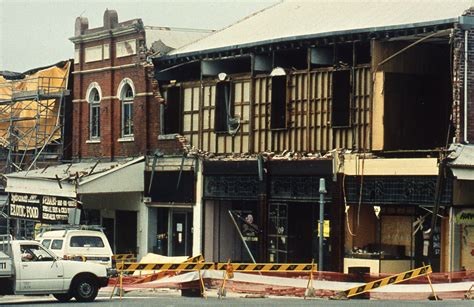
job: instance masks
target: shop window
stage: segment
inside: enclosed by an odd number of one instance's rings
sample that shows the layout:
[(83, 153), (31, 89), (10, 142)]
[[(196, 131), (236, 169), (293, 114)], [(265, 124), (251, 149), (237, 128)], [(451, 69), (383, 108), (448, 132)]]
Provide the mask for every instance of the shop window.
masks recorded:
[(215, 109), (215, 121), (214, 125), (216, 133), (228, 132), (229, 126), (229, 121), (232, 116), (233, 105), (233, 101), (231, 93), (231, 83), (227, 81), (223, 81), (216, 84)]
[(163, 107), (162, 134), (172, 134), (181, 133), (180, 128), (180, 119), (181, 115), (180, 112), (182, 95), (181, 94), (181, 87), (176, 87), (171, 87), (167, 89), (166, 94), (166, 103)]
[(286, 75), (284, 76), (273, 76), (271, 82), (272, 86), (271, 93), (271, 110), (270, 129), (282, 129), (286, 128), (287, 99), (286, 90), (287, 92), (287, 79)]
[(332, 128), (340, 128), (349, 127), (350, 125), (351, 83), (350, 85), (351, 75), (351, 70), (338, 70), (333, 72), (332, 77), (332, 110), (331, 114), (332, 118)]
[(94, 139), (99, 139), (100, 137), (100, 96), (98, 90), (95, 88), (91, 90), (89, 97), (89, 112), (89, 137), (91, 140)]
[(133, 136), (133, 104), (134, 96), (132, 88), (129, 84), (125, 84), (122, 89), (121, 100), (122, 109), (121, 124), (121, 131), (122, 137), (126, 137)]

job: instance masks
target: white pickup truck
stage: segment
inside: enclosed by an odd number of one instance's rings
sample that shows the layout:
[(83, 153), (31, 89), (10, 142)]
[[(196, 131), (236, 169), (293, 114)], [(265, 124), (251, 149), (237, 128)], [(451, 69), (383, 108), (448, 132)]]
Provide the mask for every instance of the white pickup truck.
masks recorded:
[(62, 302), (69, 301), (73, 296), (77, 301), (84, 302), (91, 302), (96, 298), (99, 288), (107, 285), (109, 276), (111, 271), (104, 266), (99, 264), (88, 262), (80, 262), (61, 259), (44, 247), (37, 241), (21, 240), (12, 240), (10, 236), (0, 236), (0, 295), (36, 295), (51, 294), (57, 299)]

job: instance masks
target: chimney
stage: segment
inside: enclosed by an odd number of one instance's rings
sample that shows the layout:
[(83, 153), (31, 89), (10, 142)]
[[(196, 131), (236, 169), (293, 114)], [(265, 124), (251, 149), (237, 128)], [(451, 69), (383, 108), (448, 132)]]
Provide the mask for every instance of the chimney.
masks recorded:
[(106, 10), (104, 13), (103, 22), (105, 30), (106, 29), (112, 29), (118, 26), (118, 15), (116, 11), (114, 10), (110, 10), (106, 9)]
[(80, 36), (84, 34), (88, 29), (88, 19), (85, 17), (77, 17), (75, 23), (75, 36)]

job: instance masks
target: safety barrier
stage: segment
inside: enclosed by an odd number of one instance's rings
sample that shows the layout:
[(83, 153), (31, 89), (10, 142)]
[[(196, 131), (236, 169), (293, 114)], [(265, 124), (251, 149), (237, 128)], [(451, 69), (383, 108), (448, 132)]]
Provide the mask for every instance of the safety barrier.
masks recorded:
[(307, 288), (307, 292), (314, 290), (311, 283), (313, 278), (313, 273), (317, 270), (317, 266), (314, 262), (310, 263), (298, 264), (257, 263), (231, 263), (230, 260), (226, 263), (208, 262), (203, 262), (204, 258), (200, 255), (195, 257), (187, 259), (185, 263), (144, 263), (116, 262), (116, 269), (119, 274), (119, 278), (114, 286), (112, 293), (111, 298), (119, 282), (120, 299), (122, 299), (123, 289), (123, 285), (122, 281), (124, 273), (130, 273), (138, 271), (154, 271), (177, 272), (183, 272), (198, 271), (201, 288), (202, 297), (206, 297), (205, 287), (201, 272), (203, 270), (215, 270), (224, 272), (224, 280), (218, 292), (219, 299), (225, 295), (225, 286), (228, 279), (233, 279), (233, 272), (252, 272), (256, 273), (269, 272), (286, 272), (309, 273), (309, 278)]
[(114, 254), (112, 257), (112, 261), (116, 262), (123, 261), (136, 261), (137, 259), (135, 254)]
[(212, 262), (190, 263), (135, 263), (124, 262), (115, 264), (117, 271), (128, 272), (140, 271), (144, 270), (151, 271), (163, 270), (170, 271), (189, 271), (212, 270), (226, 271), (230, 267), (233, 272), (308, 272), (315, 271), (316, 264), (307, 263), (305, 264), (286, 264), (264, 263), (252, 264), (254, 263), (216, 263)]
[(427, 265), (422, 267), (408, 271), (404, 272), (381, 279), (373, 281), (357, 287), (355, 287), (339, 293), (334, 298), (338, 299), (343, 298), (349, 298), (364, 293), (369, 292), (375, 289), (393, 284), (399, 283), (415, 278), (423, 276), (427, 276), (429, 282), (433, 293), (436, 298), (429, 276), (432, 272), (432, 269), (430, 265)]

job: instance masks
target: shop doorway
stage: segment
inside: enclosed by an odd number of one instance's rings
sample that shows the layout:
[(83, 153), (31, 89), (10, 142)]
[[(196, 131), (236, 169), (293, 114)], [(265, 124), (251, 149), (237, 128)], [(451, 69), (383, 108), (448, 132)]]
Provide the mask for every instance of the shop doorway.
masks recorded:
[(116, 210), (116, 241), (115, 245), (116, 249), (116, 253), (120, 254), (123, 253), (132, 253), (136, 254), (138, 252), (137, 247), (137, 212), (133, 211), (126, 211)]
[(192, 211), (180, 211), (170, 210), (170, 216), (169, 233), (168, 237), (172, 239), (168, 241), (169, 246), (168, 247), (171, 256), (192, 256), (192, 233), (191, 229), (192, 221)]
[(114, 232), (114, 230), (115, 222), (113, 218), (102, 218), (102, 227), (104, 227), (104, 233), (106, 236), (113, 251), (115, 252)]
[(181, 208), (178, 209), (165, 207), (159, 207), (157, 210), (157, 224), (156, 247), (154, 248), (154, 252), (161, 255), (172, 256), (192, 256), (192, 251), (193, 240), (192, 235), (192, 228), (193, 218), (191, 209)]
[[(307, 263), (318, 259), (319, 238), (318, 229), (319, 205), (314, 203), (270, 203), (269, 207), (268, 248), (268, 261), (271, 262)], [(324, 260), (328, 263), (329, 253), (328, 237), (329, 229), (328, 229), (323, 241)], [(329, 216), (326, 212), (324, 220), (329, 220)], [(330, 225), (326, 223), (326, 229)]]

